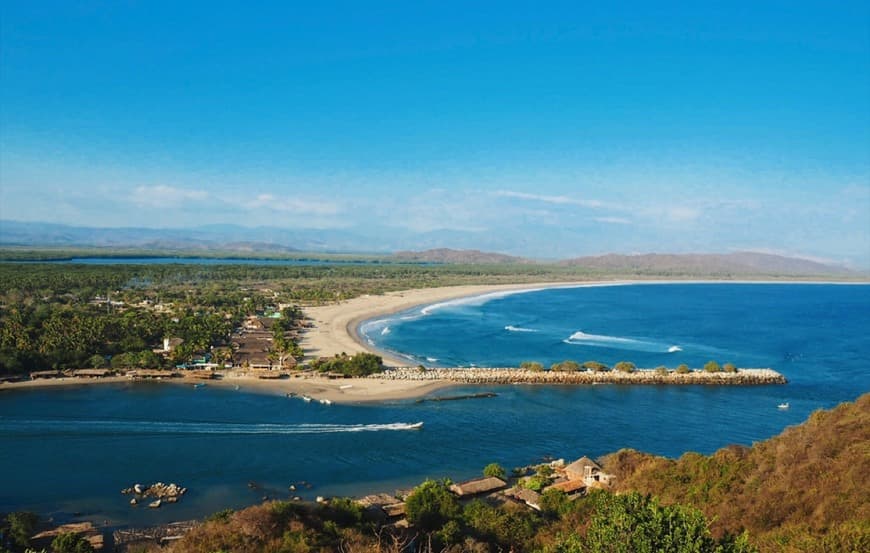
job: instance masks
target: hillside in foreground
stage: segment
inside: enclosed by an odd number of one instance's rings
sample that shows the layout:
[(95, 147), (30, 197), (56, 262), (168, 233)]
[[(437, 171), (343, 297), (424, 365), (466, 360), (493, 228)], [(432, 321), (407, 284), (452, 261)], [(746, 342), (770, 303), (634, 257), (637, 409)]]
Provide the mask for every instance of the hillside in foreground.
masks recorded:
[(334, 499), (327, 505), (308, 505), (290, 502), (272, 502), (239, 511), (219, 513), (168, 548), (171, 552), (322, 551), (518, 551), (557, 552), (616, 551), (805, 552), (870, 551), (870, 487), (865, 476), (870, 473), (870, 393), (851, 403), (845, 403), (832, 410), (815, 412), (808, 420), (750, 448), (729, 446), (710, 456), (689, 453), (675, 460), (624, 450), (602, 458), (604, 470), (617, 475), (616, 494), (593, 490), (585, 497), (571, 501), (557, 493), (543, 495), (540, 513), (523, 505), (476, 500), (462, 504), (450, 496), (443, 484), (430, 481), (417, 488), (406, 501), (408, 518), (415, 514), (411, 525), (382, 525), (369, 519), (352, 500)]
[(848, 546), (859, 539), (862, 547), (856, 550), (870, 551), (870, 484), (866, 478), (870, 473), (870, 394), (865, 394), (853, 403), (845, 403), (829, 411), (817, 411), (804, 423), (787, 429), (781, 434), (751, 447), (729, 446), (710, 456), (688, 453), (674, 460), (625, 449), (602, 459), (605, 470), (618, 475), (617, 491), (636, 491), (657, 496), (665, 503), (680, 503), (701, 509), (712, 522), (713, 533), (748, 530), (754, 541), (765, 551), (852, 551)]

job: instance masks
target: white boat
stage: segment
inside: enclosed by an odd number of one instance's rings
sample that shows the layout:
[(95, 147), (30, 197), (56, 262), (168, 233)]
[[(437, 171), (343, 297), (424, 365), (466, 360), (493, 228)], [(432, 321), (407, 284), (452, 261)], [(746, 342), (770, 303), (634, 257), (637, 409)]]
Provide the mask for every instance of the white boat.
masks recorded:
[(343, 389), (342, 390), (351, 388), (354, 386), (351, 384), (346, 384), (348, 385), (343, 385), (338, 388), (341, 389)]
[(408, 427), (408, 429), (420, 429), (422, 428), (424, 423), (422, 422), (416, 422), (418, 423), (410, 424)]
[(790, 406), (788, 402), (786, 402), (778, 405), (778, 409), (781, 410), (785, 410), (789, 409)]
[(303, 401), (307, 402), (311, 402), (312, 400), (312, 398), (308, 396), (304, 395), (302, 397)]
[(328, 399), (324, 398), (319, 400), (320, 403), (326, 405), (331, 405), (332, 403), (332, 401)]

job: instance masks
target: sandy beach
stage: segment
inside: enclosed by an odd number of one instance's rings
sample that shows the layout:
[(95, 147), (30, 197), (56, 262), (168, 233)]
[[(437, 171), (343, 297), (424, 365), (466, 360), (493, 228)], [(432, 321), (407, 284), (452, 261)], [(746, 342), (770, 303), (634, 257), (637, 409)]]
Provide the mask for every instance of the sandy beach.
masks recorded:
[[(302, 374), (281, 379), (262, 379), (236, 371), (219, 372), (223, 378), (205, 381), (193, 378), (166, 378), (159, 380), (150, 380), (146, 382), (172, 386), (186, 386), (203, 385), (211, 387), (232, 388), (241, 391), (283, 396), (292, 393), (300, 397), (306, 395), (315, 400), (325, 399), (337, 403), (362, 403), (400, 400), (419, 397), (456, 384), (446, 381), (409, 381), (369, 379), (364, 378), (332, 379)], [(134, 380), (125, 376), (114, 376), (102, 378), (92, 378), (69, 377), (0, 383), (0, 392), (6, 391), (109, 384), (144, 383), (144, 380)]]
[[(473, 285), (409, 290), (378, 295), (368, 295), (329, 305), (304, 308), (314, 325), (302, 335), (301, 345), (309, 360), (344, 353), (352, 354), (369, 351), (383, 355), (385, 366), (407, 366), (407, 362), (373, 350), (365, 345), (356, 332), (358, 325), (366, 320), (420, 306), (470, 296), (509, 291), (602, 284), (590, 282), (561, 282), (499, 285)], [(356, 403), (398, 400), (420, 397), (440, 389), (457, 385), (448, 381), (422, 381), (355, 378), (335, 380), (311, 375), (296, 375), (283, 379), (260, 379), (243, 371), (220, 371), (221, 378), (207, 381), (206, 386), (228, 387), (260, 393), (285, 395), (289, 393), (309, 396), (316, 400), (325, 399), (338, 403)], [(68, 377), (0, 383), (0, 392), (8, 390), (133, 382), (123, 375), (96, 379)], [(167, 378), (159, 381), (168, 385), (193, 385), (203, 380), (188, 378)]]
[(367, 295), (334, 304), (305, 308), (305, 312), (314, 324), (313, 328), (307, 330), (302, 336), (301, 345), (308, 356), (315, 359), (322, 356), (332, 356), (344, 352), (350, 354), (369, 351), (381, 355), (388, 366), (406, 366), (408, 361), (375, 351), (361, 340), (357, 333), (357, 327), (366, 320), (399, 312), (417, 306), (421, 306), (464, 297), (518, 290), (533, 290), (547, 288), (605, 284), (601, 282), (590, 282), (560, 282), (494, 285), (474, 285), (418, 289), (387, 293), (383, 295)]

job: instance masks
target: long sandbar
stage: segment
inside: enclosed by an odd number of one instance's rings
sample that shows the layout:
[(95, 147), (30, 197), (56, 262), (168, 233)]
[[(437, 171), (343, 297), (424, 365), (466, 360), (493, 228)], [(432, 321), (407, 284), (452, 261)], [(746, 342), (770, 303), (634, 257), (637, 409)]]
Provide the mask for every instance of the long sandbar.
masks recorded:
[(375, 349), (366, 343), (359, 334), (358, 328), (364, 321), (393, 314), (413, 308), (461, 298), (513, 291), (531, 291), (549, 288), (559, 288), (627, 284), (627, 281), (583, 281), (579, 282), (557, 282), (491, 285), (469, 285), (445, 287), (414, 289), (377, 295), (367, 295), (323, 306), (306, 307), (304, 311), (315, 325), (303, 334), (300, 345), (310, 358), (327, 357), (343, 353), (373, 352), (382, 356), (386, 365), (396, 367), (407, 366), (409, 361)]
[(261, 379), (241, 371), (217, 371), (221, 378), (209, 380), (190, 378), (164, 378), (160, 380), (138, 380), (123, 376), (116, 376), (100, 378), (66, 377), (0, 383), (0, 392), (5, 391), (99, 385), (104, 384), (156, 383), (162, 385), (205, 385), (211, 387), (230, 388), (242, 391), (276, 395), (294, 394), (300, 398), (304, 395), (316, 400), (324, 399), (337, 403), (364, 403), (411, 399), (423, 396), (443, 388), (456, 385), (446, 380), (426, 381), (410, 381), (361, 378), (333, 379), (305, 374), (281, 379)]

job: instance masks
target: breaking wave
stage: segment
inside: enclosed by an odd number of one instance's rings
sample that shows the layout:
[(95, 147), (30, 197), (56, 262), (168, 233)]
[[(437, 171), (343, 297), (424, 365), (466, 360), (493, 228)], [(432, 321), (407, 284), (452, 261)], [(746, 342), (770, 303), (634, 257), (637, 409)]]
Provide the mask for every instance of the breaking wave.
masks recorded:
[(209, 434), (266, 435), (319, 434), (413, 430), (419, 428), (419, 423), (356, 424), (352, 425), (328, 424), (296, 424), (250, 423), (190, 422), (99, 420), (0, 420), (0, 428), (5, 432), (33, 434), (64, 434), (68, 433), (83, 434), (174, 434), (186, 435)]
[(637, 351), (671, 353), (677, 352), (683, 350), (678, 346), (670, 346), (664, 343), (638, 339), (604, 335), (588, 334), (581, 331), (577, 331), (568, 338), (562, 341), (566, 344), (599, 347), (604, 347)]

